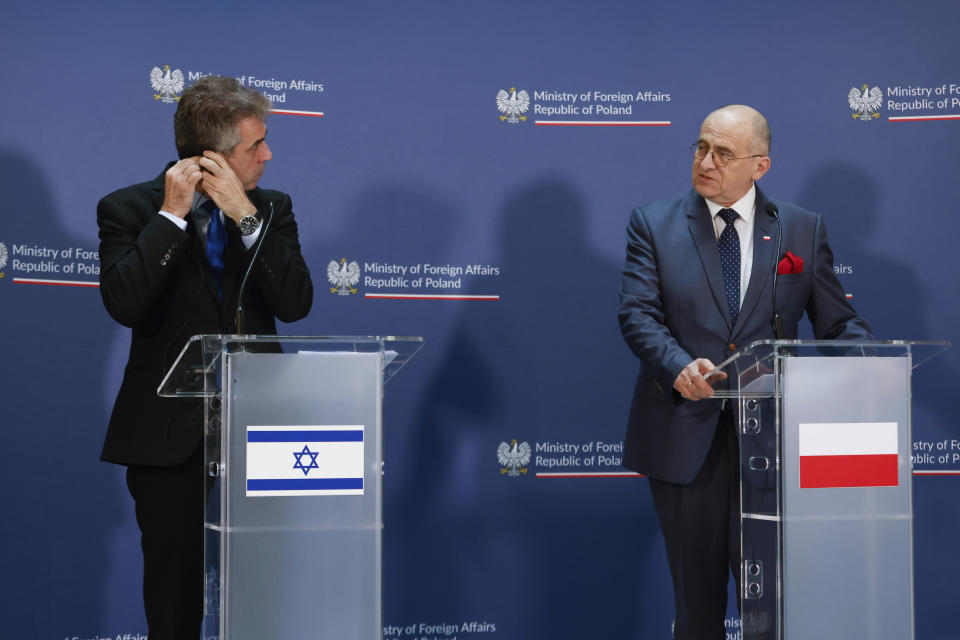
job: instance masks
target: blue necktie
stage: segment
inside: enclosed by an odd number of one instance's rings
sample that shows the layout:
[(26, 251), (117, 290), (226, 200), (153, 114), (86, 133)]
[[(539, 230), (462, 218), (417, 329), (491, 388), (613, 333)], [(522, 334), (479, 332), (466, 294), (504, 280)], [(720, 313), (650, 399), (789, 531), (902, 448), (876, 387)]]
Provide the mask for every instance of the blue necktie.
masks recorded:
[(204, 202), (203, 208), (210, 213), (210, 220), (207, 230), (206, 252), (208, 260), (215, 273), (215, 277), (218, 293), (222, 299), (222, 275), (224, 267), (223, 255), (225, 247), (228, 241), (228, 236), (225, 228), (220, 218), (220, 211), (213, 201)]
[(740, 283), (741, 255), (739, 237), (733, 223), (739, 217), (736, 211), (726, 208), (719, 211), (719, 215), (726, 224), (718, 240), (718, 248), (720, 254), (729, 313), (732, 325), (735, 325), (738, 317), (740, 304)]

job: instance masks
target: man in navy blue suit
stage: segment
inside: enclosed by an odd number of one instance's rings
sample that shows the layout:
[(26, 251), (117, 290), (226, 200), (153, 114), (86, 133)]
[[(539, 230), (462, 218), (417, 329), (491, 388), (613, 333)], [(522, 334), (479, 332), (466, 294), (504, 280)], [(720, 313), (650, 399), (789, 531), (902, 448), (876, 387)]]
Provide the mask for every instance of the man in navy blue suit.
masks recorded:
[(764, 116), (748, 106), (734, 105), (713, 111), (704, 121), (693, 149), (692, 191), (672, 200), (660, 201), (633, 210), (627, 230), (627, 256), (620, 289), (619, 321), (624, 338), (640, 363), (626, 434), (624, 466), (647, 476), (663, 535), (674, 586), (676, 639), (723, 639), (730, 569), (740, 587), (739, 445), (731, 406), (714, 397), (713, 384), (725, 377), (721, 372), (707, 378), (715, 365), (755, 340), (774, 338), (772, 290), (773, 271), (783, 259), (777, 283), (777, 307), (783, 319), (783, 338), (797, 338), (797, 325), (805, 311), (819, 339), (870, 339), (870, 329), (849, 304), (837, 279), (821, 216), (784, 202), (776, 202), (782, 227), (782, 255), (776, 255), (778, 228), (766, 205), (772, 201), (754, 184), (770, 169), (770, 129)]

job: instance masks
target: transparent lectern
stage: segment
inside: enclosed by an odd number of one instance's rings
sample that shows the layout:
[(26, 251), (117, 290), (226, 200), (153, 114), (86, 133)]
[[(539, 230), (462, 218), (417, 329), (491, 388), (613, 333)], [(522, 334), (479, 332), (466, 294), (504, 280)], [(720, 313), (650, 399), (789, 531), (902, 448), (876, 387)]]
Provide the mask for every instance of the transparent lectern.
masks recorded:
[(381, 638), (382, 462), (381, 430), (383, 385), (422, 347), (422, 338), (364, 337), (307, 337), (199, 335), (189, 341), (157, 391), (162, 396), (202, 398), (204, 402), (207, 491), (204, 535), (205, 599), (203, 639), (327, 638), (369, 640)]
[(783, 640), (832, 639), (910, 640), (914, 638), (912, 519), (911, 371), (949, 346), (947, 342), (865, 341), (757, 341), (719, 366), (728, 374), (727, 388), (717, 391), (717, 396), (736, 400), (741, 458), (741, 614), (743, 639)]

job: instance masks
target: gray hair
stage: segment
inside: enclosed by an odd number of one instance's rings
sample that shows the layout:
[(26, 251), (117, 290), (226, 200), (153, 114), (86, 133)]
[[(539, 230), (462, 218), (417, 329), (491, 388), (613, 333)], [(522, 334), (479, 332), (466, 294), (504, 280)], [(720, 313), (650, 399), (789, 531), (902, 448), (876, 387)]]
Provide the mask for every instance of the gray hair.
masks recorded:
[(270, 102), (261, 94), (240, 84), (235, 78), (220, 76), (205, 76), (183, 92), (174, 117), (175, 144), (180, 158), (202, 155), (203, 150), (210, 150), (229, 155), (239, 142), (241, 137), (237, 128), (238, 122), (251, 116), (264, 122), (270, 110)]

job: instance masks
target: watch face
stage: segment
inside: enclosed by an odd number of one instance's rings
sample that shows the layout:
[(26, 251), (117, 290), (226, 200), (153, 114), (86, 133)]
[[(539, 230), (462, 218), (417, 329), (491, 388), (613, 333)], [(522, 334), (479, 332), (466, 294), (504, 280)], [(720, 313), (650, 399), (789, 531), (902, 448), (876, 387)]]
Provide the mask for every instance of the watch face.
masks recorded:
[(254, 215), (246, 216), (240, 219), (239, 224), (240, 230), (242, 235), (250, 235), (259, 227), (259, 221), (258, 217)]

